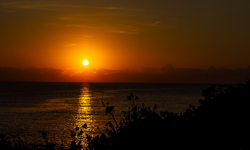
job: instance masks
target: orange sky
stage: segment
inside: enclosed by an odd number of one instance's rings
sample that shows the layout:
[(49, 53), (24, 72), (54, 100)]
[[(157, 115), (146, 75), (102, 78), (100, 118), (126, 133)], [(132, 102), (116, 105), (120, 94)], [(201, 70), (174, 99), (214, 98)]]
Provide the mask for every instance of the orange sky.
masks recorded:
[[(78, 73), (85, 69), (99, 70), (103, 69), (112, 70), (132, 70), (135, 72), (142, 72), (142, 67), (147, 68), (157, 68), (158, 72), (167, 64), (171, 64), (177, 68), (209, 69), (212, 65), (219, 68), (224, 67), (228, 69), (244, 68), (245, 70), (250, 64), (249, 60), (250, 52), (250, 8), (250, 1), (217, 0), (203, 1), (198, 2), (193, 0), (188, 1), (142, 0), (135, 1), (129, 0), (125, 1), (105, 0), (107, 1), (97, 0), (88, 1), (76, 0), (15, 0), (11, 1), (7, 0), (1, 0), (0, 5), (0, 16), (1, 20), (0, 27), (0, 67), (25, 68), (29, 67), (40, 68), (48, 68), (61, 69), (64, 74), (73, 75)], [(89, 60), (89, 64), (86, 68), (81, 64), (84, 59)]]

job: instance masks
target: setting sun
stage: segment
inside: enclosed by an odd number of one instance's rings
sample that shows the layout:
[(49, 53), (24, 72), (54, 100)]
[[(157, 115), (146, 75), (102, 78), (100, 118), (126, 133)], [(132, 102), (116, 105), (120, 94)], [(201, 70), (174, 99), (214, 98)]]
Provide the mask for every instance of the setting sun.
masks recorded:
[(86, 60), (84, 60), (83, 63), (84, 66), (86, 66), (90, 63)]

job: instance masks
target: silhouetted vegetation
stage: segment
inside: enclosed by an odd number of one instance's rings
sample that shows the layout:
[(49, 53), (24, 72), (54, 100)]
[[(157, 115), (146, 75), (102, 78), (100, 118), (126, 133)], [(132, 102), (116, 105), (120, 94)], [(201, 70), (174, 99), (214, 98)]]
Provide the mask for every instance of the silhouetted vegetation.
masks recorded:
[(155, 104), (154, 108), (146, 107), (144, 104), (140, 105), (137, 104), (138, 98), (131, 93), (127, 98), (130, 105), (127, 111), (123, 111), (123, 118), (119, 123), (116, 119), (114, 113), (114, 106), (110, 106), (110, 103), (103, 104), (106, 108), (106, 113), (114, 119), (106, 124), (106, 132), (96, 136), (92, 137), (84, 133), (84, 129), (88, 128), (86, 124), (81, 127), (76, 127), (75, 131), (71, 131), (72, 141), (68, 147), (59, 146), (55, 144), (48, 142), (46, 135), (43, 136), (45, 140), (45, 144), (36, 147), (32, 146), (28, 147), (23, 145), (22, 140), (13, 141), (7, 140), (5, 135), (1, 135), (0, 140), (0, 149), (20, 149), (37, 149), (41, 148), (46, 149), (68, 149), (75, 150), (83, 148), (84, 145), (86, 149), (93, 150), (101, 150), (105, 149), (112, 150), (123, 150), (127, 149), (131, 150), (138, 149), (146, 150), (161, 149), (217, 149), (250, 149), (250, 140), (249, 136), (250, 130), (250, 111), (249, 107), (250, 95), (250, 80), (244, 84), (240, 84), (235, 86), (227, 85), (223, 85), (218, 87), (214, 86), (209, 87), (203, 90), (204, 99), (199, 100), (200, 105), (196, 107), (191, 104), (187, 110), (179, 114), (166, 111), (162, 112), (157, 112), (157, 107)]
[[(124, 112), (124, 119), (118, 124), (109, 122), (106, 134), (94, 137), (89, 143), (89, 149), (93, 150), (104, 149), (186, 149), (249, 149), (250, 118), (249, 104), (250, 96), (250, 83), (249, 81), (245, 84), (241, 84), (236, 86), (224, 85), (217, 88), (214, 86), (209, 87), (202, 92), (204, 99), (199, 101), (200, 106), (196, 107), (191, 105), (185, 112), (179, 114), (166, 111), (160, 112), (160, 116), (156, 111), (156, 105), (152, 110), (148, 107), (135, 105), (135, 102), (138, 98), (131, 95), (127, 97), (131, 104), (131, 107), (128, 111)], [(113, 116), (113, 107), (107, 107), (106, 112)]]
[(43, 141), (31, 143), (27, 142), (29, 141), (24, 137), (22, 137), (17, 134), (10, 134), (12, 133), (5, 134), (1, 133), (0, 136), (0, 149), (3, 150), (54, 150), (63, 148), (62, 144), (60, 147), (58, 144), (49, 141), (48, 137), (46, 132), (42, 131), (41, 132), (41, 136), (42, 134)]

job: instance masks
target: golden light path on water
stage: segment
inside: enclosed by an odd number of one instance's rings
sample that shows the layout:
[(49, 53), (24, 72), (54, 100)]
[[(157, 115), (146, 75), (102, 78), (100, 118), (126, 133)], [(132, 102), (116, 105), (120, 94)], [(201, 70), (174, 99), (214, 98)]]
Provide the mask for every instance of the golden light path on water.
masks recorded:
[[(78, 111), (76, 115), (75, 126), (76, 137), (75, 141), (77, 142), (81, 141), (81, 145), (83, 145), (83, 147), (86, 147), (87, 145), (85, 138), (86, 140), (86, 134), (93, 136), (94, 130), (93, 110), (93, 109), (91, 106), (91, 102), (92, 94), (90, 93), (89, 86), (87, 83), (84, 83), (81, 89), (81, 94), (79, 97), (79, 102)], [(83, 127), (86, 123), (87, 127)], [(78, 134), (82, 132), (82, 134), (80, 135)], [(78, 127), (79, 129), (79, 130), (77, 129)]]
[[(112, 119), (111, 116), (105, 113), (105, 108), (102, 103), (103, 97), (103, 92), (92, 91), (90, 88), (90, 84), (88, 83), (83, 83), (81, 88), (79, 97), (78, 102), (78, 112), (76, 113), (74, 126), (75, 130), (78, 126), (79, 130), (78, 131), (74, 130), (76, 131), (76, 136), (75, 140), (78, 142), (81, 141), (81, 142), (84, 147), (87, 146), (86, 135), (87, 134), (91, 137), (93, 137), (99, 135), (104, 132), (105, 128), (105, 124)], [(78, 133), (80, 133), (82, 129), (83, 133), (83, 134), (79, 136)], [(85, 123), (87, 126), (87, 128), (84, 127)]]
[(89, 87), (88, 83), (84, 83), (82, 88), (81, 90), (81, 94), (79, 98), (79, 106), (77, 115), (76, 120), (76, 126), (81, 128), (84, 124), (87, 124), (87, 129), (83, 128), (83, 130), (89, 134), (93, 133), (95, 129), (94, 115), (92, 106), (91, 105), (91, 100), (93, 97), (89, 88)]

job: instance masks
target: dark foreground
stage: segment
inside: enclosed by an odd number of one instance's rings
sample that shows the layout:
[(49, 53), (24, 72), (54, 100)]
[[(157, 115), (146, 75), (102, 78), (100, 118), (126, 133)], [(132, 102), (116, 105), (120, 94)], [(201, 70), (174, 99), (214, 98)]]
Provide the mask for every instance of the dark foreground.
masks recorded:
[(0, 150), (15, 150), (20, 149), (29, 150), (40, 150), (38, 149), (52, 150), (59, 149), (64, 150), (68, 149), (75, 150), (79, 149), (100, 150), (106, 149), (111, 150), (123, 150), (127, 149), (132, 150), (139, 149), (143, 150), (168, 149), (172, 150), (175, 149), (229, 149), (250, 149), (250, 113), (249, 109), (250, 99), (250, 80), (244, 84), (240, 84), (236, 86), (229, 86), (231, 85), (217, 87), (212, 86), (204, 90), (202, 94), (205, 98), (199, 101), (200, 104), (197, 108), (191, 105), (184, 113), (176, 114), (167, 111), (161, 112), (157, 112), (157, 105), (153, 108), (147, 107), (143, 104), (139, 106), (135, 103), (138, 98), (132, 94), (128, 97), (128, 101), (131, 105), (128, 111), (124, 112), (124, 117), (121, 122), (117, 122), (114, 116), (114, 107), (109, 105), (109, 103), (103, 103), (106, 107), (106, 114), (113, 116), (113, 121), (106, 124), (106, 132), (94, 137), (92, 137), (84, 133), (84, 129), (89, 128), (85, 125), (76, 128), (75, 131), (71, 131), (72, 143), (53, 143), (47, 137), (47, 133), (43, 132), (41, 133), (44, 140), (36, 143), (26, 143), (25, 140), (17, 135), (2, 133), (0, 136)]

